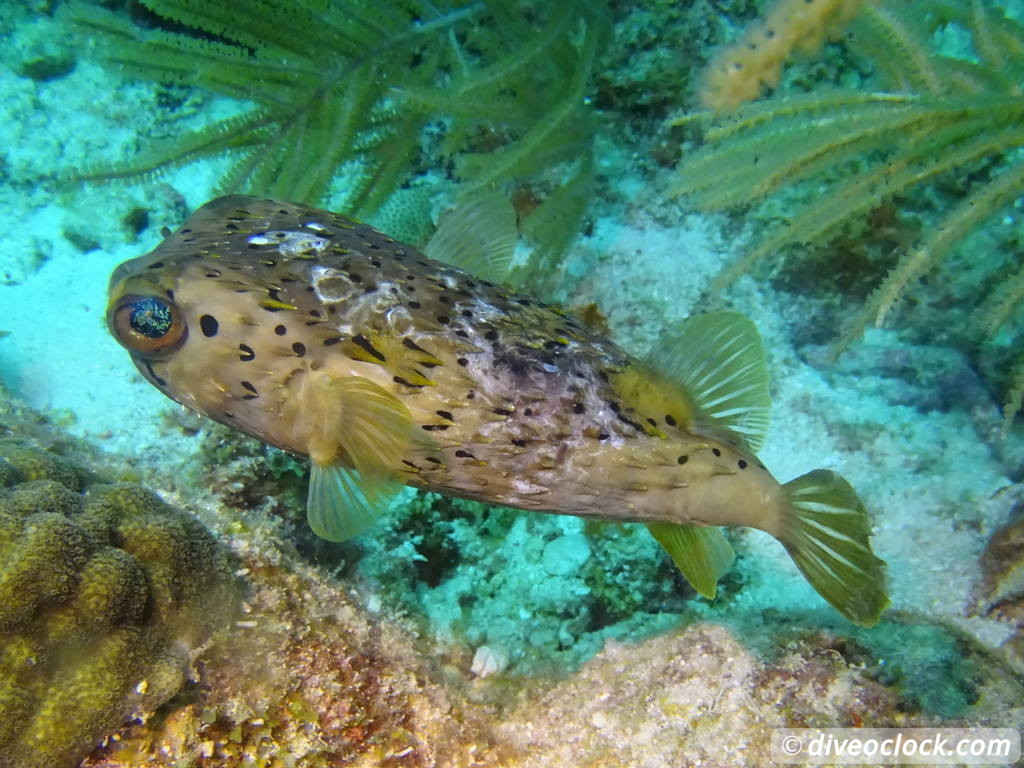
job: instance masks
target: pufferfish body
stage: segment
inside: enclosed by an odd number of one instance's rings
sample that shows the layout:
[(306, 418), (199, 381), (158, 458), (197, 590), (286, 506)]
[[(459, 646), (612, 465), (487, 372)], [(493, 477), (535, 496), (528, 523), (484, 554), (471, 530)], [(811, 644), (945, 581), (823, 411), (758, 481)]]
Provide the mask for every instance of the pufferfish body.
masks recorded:
[(570, 314), (471, 273), (489, 270), (478, 247), (465, 244), (484, 216), (449, 226), (425, 250), (470, 270), (430, 257), (355, 220), (304, 205), (236, 195), (208, 202), (151, 253), (120, 265), (111, 278), (108, 324), (146, 379), (174, 400), (208, 417), (312, 461), (307, 517), (317, 535), (341, 541), (365, 530), (401, 484), (522, 509), (645, 523), (698, 591), (713, 597), (717, 580), (731, 565), (733, 554), (718, 525), (757, 527), (780, 539), (812, 585), (838, 610), (856, 623), (873, 624), (885, 608), (884, 564), (870, 550), (867, 511), (845, 480), (833, 471), (816, 470), (781, 486), (754, 455), (767, 424), (768, 380), (760, 338), (749, 320), (732, 312), (693, 317), (642, 361), (595, 333)]

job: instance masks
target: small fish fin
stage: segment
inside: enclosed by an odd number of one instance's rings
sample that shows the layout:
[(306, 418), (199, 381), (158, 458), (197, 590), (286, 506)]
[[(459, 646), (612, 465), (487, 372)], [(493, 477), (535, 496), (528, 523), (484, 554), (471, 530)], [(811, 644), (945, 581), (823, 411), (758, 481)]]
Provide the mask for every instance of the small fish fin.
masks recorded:
[(815, 470), (786, 483), (783, 487), (789, 498), (789, 508), (783, 514), (778, 536), (802, 573), (819, 594), (849, 620), (861, 626), (873, 626), (889, 603), (885, 580), (885, 563), (874, 555), (870, 545), (870, 525), (865, 507), (852, 488), (842, 476), (830, 470)]
[(361, 377), (338, 377), (324, 376), (318, 383), (316, 399), (311, 411), (321, 417), (315, 429), (320, 442), (309, 451), (315, 466), (341, 463), (352, 466), (364, 480), (373, 483), (394, 477), (415, 436), (413, 420), (406, 406), (392, 394), (368, 379)]
[(355, 470), (337, 465), (321, 465), (314, 462), (312, 466), (307, 501), (307, 518), (311, 528), (317, 536), (330, 541), (339, 542), (353, 538), (369, 528), (385, 509), (390, 500), (402, 485), (395, 481), (371, 484), (365, 483)]
[(481, 278), (502, 283), (509, 283), (511, 263), (518, 235), (515, 209), (507, 197), (497, 192), (488, 192), (474, 197), (443, 213), (440, 217), (437, 229), (423, 250), (429, 257), (455, 266)]
[(715, 597), (718, 580), (729, 571), (735, 556), (731, 546), (720, 529), (716, 527), (657, 522), (646, 525), (654, 537), (668, 553), (689, 583), (705, 598), (711, 599)]
[(760, 449), (768, 425), (770, 404), (768, 371), (760, 336), (752, 321), (739, 313), (718, 312), (691, 317), (670, 336), (666, 334), (649, 355), (647, 364), (683, 385), (701, 413), (711, 418), (715, 424), (726, 427), (741, 436), (753, 451)]

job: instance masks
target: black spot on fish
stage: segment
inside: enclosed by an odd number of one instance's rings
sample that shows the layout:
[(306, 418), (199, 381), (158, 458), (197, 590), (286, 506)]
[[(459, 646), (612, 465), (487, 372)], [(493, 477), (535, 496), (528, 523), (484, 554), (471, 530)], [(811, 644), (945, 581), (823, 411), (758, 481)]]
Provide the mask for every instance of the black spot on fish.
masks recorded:
[(456, 360), (458, 365), (462, 366), (466, 366), (468, 365), (468, 361), (465, 357), (461, 357)]
[(720, 449), (716, 448), (712, 448), (712, 452), (716, 457), (720, 457), (721, 453)]
[(200, 317), (200, 327), (203, 335), (209, 338), (214, 336), (218, 333), (219, 325), (217, 320), (212, 315), (205, 314)]
[(463, 309), (465, 310), (461, 310), (461, 316), (465, 318), (472, 318), (473, 315), (471, 311), (467, 309)]
[(279, 323), (274, 330), (276, 335), (283, 336), (287, 333), (287, 329), (285, 325)]
[(585, 406), (581, 403), (575, 403), (573, 406), (573, 412), (576, 414), (583, 414), (585, 411)]
[(666, 424), (673, 427), (677, 426), (677, 422), (675, 418), (670, 414), (664, 416)]
[(305, 345), (299, 342), (292, 343), (292, 349), (295, 355), (299, 357), (303, 357), (306, 353), (306, 349)]
[(421, 388), (425, 385), (415, 384), (408, 381), (400, 376), (394, 376), (393, 379), (394, 382), (405, 386), (417, 388)]
[(332, 346), (342, 341), (342, 337), (336, 337), (332, 337), (325, 339), (322, 343), (323, 346)]
[(440, 324), (444, 325), (448, 325), (450, 322), (450, 318), (445, 315), (440, 315), (435, 318)]
[(680, 455), (677, 459), (677, 463), (680, 465), (685, 465), (688, 461), (688, 455)]
[(348, 275), (349, 280), (354, 283), (358, 283), (362, 282), (363, 278), (361, 274), (353, 272), (349, 272)]
[(222, 275), (221, 271), (216, 269), (211, 269), (205, 273), (205, 277), (213, 279), (221, 277)]
[(523, 439), (511, 439), (511, 443), (517, 447), (525, 447), (527, 444), (527, 440)]
[(443, 461), (437, 457), (429, 456), (425, 458), (429, 462), (436, 465), (443, 465)]
[(409, 308), (414, 309), (420, 309), (422, 305), (418, 302), (413, 301), (408, 303)]
[(497, 415), (510, 416), (515, 412), (500, 408), (495, 408), (491, 411)]
[(468, 338), (469, 335), (468, 332), (462, 329), (460, 329), (455, 331), (455, 335), (458, 336), (462, 338)]
[(448, 429), (450, 425), (444, 424), (430, 424), (426, 425), (422, 425), (422, 429), (426, 431), (444, 431)]
[(609, 439), (610, 435), (607, 433), (601, 433), (597, 436), (600, 441), (604, 441), (608, 439)]
[(243, 380), (240, 383), (243, 388), (247, 390), (250, 394), (243, 395), (243, 399), (247, 400), (256, 399), (259, 395), (258, 391), (252, 383)]
[(650, 426), (655, 427), (657, 427), (657, 423), (655, 419), (648, 417), (646, 420)]
[(442, 410), (436, 410), (436, 414), (445, 419), (449, 421), (453, 421), (453, 417), (450, 411)]
[(484, 338), (489, 341), (498, 341), (499, 335), (497, 331), (492, 329), (488, 331), (484, 334)]
[(524, 409), (523, 414), (526, 416), (532, 416), (534, 412), (531, 408), (528, 408)]
[(746, 461), (742, 459), (738, 460), (738, 465), (740, 469), (746, 469), (748, 465)]
[(246, 362), (254, 360), (255, 354), (251, 347), (245, 344), (239, 344), (239, 348), (240, 352), (239, 359)]
[(471, 452), (464, 450), (460, 449), (455, 451), (455, 456), (461, 458), (467, 458), (474, 459), (476, 458)]
[(386, 362), (386, 359), (384, 355), (372, 345), (372, 343), (360, 334), (352, 337), (352, 342), (361, 348), (369, 354), (381, 362)]

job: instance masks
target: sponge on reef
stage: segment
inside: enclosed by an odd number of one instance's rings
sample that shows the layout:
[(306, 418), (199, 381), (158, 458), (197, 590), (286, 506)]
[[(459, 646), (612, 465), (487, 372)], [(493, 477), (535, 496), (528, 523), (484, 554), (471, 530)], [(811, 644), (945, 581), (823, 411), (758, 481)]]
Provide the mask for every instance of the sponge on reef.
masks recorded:
[(81, 476), (61, 458), (10, 439), (0, 441), (0, 768), (60, 768), (74, 765), (110, 732), (130, 718), (146, 714), (173, 696), (184, 682), (193, 651), (231, 616), (237, 590), (227, 560), (208, 531), (193, 517), (170, 506), (145, 489), (133, 484), (95, 485), (80, 494)]

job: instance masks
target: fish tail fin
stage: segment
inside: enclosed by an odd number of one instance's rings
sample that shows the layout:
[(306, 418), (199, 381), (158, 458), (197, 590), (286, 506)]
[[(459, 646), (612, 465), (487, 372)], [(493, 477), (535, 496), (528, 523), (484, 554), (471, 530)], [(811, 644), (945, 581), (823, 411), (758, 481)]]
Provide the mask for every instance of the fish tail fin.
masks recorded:
[(889, 603), (885, 580), (885, 563), (874, 555), (870, 545), (870, 525), (865, 507), (849, 483), (839, 473), (818, 468), (783, 485), (789, 502), (784, 509), (778, 536), (799, 569), (818, 593), (850, 621), (863, 626), (874, 625)]

